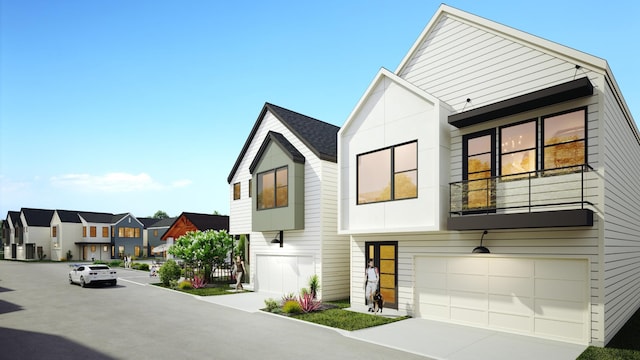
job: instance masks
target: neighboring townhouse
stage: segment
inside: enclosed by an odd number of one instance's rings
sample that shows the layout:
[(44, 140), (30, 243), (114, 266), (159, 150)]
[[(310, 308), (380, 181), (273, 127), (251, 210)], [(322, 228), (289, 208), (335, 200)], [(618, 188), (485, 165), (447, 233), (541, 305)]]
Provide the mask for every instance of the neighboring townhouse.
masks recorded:
[(2, 232), (4, 251), (4, 259), (15, 259), (17, 256), (17, 248), (16, 237), (15, 224), (19, 218), (19, 212), (15, 211), (8, 211), (6, 218), (2, 224)]
[(388, 306), (411, 316), (597, 346), (606, 345), (640, 306), (640, 187), (640, 135), (607, 61), (442, 4), (395, 71), (380, 70), (342, 127), (338, 137), (339, 186), (338, 233), (351, 236), (351, 299), (353, 307), (364, 306), (364, 269), (367, 259), (373, 258), (381, 273), (380, 285)]
[(142, 231), (144, 227), (143, 223), (130, 213), (113, 215), (111, 230), (112, 230), (111, 236), (112, 254), (111, 253), (112, 258), (122, 258), (125, 256), (132, 256), (139, 257), (143, 256), (143, 240)]
[(116, 257), (114, 242), (114, 232), (113, 227), (116, 222), (122, 215), (115, 215), (110, 213), (92, 212), (80, 211), (78, 214), (82, 227), (77, 236), (81, 236), (75, 243), (76, 246), (73, 254), (73, 258), (87, 261), (98, 260), (108, 260)]
[(71, 260), (78, 259), (76, 250), (77, 248), (76, 244), (82, 241), (82, 224), (77, 211), (63, 210), (55, 210), (50, 225), (51, 235), (51, 249), (50, 260), (57, 261), (69, 260), (69, 253), (72, 257)]
[(349, 295), (349, 237), (337, 235), (336, 213), (337, 169), (336, 146), (338, 127), (266, 102), (256, 121), (227, 179), (230, 186), (230, 233), (238, 237), (245, 234), (248, 249), (245, 263), (249, 264), (249, 278), (244, 279), (257, 291), (285, 294), (299, 292), (301, 288), (307, 288), (311, 276), (317, 275), (320, 282), (319, 297), (325, 300), (344, 298)]
[(54, 210), (44, 209), (22, 208), (20, 212), (19, 219), (15, 222), (17, 251), (15, 259), (20, 260), (42, 260), (50, 258), (51, 243), (50, 236), (50, 225)]
[[(149, 223), (144, 230), (146, 242), (145, 243), (145, 250), (149, 257), (156, 255), (151, 252), (153, 248), (166, 243), (166, 242), (162, 240), (162, 236), (165, 234), (172, 224), (176, 221), (177, 217), (169, 217), (171, 218), (159, 219), (148, 219)], [(139, 218), (142, 222), (146, 224), (146, 220)]]

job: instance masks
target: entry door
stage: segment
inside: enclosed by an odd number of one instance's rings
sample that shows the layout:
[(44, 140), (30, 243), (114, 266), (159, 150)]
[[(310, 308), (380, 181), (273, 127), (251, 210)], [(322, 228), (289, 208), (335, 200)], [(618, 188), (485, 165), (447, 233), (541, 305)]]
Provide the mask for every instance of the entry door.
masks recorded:
[(380, 281), (379, 285), (381, 294), (385, 302), (385, 307), (398, 309), (398, 302), (397, 298), (398, 294), (397, 285), (397, 242), (366, 242), (365, 261), (368, 265), (369, 258), (374, 260), (374, 265), (379, 269), (380, 275)]

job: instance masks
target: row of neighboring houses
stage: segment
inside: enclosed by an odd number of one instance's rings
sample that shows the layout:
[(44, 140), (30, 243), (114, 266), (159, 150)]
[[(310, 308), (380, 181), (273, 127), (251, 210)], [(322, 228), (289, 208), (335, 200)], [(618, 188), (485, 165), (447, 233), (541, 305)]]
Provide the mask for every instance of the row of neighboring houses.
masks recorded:
[(640, 306), (640, 134), (607, 61), (442, 4), (394, 72), (381, 68), (341, 128), (266, 102), (227, 178), (230, 188), (230, 234), (248, 238), (249, 281), (257, 291), (289, 293), (306, 286), (312, 274), (320, 277), (320, 298), (327, 300), (350, 297), (352, 307), (364, 306), (364, 270), (367, 259), (373, 259), (380, 272), (380, 287), (388, 306), (411, 316), (597, 346), (606, 345)]
[(1, 233), (5, 259), (22, 260), (51, 260), (55, 261), (74, 260), (100, 260), (119, 259), (125, 256), (145, 257), (165, 254), (166, 244), (170, 245), (176, 239), (189, 231), (206, 230), (228, 230), (229, 216), (213, 215), (183, 212), (179, 217), (161, 219), (137, 217), (129, 213), (120, 214), (80, 211), (23, 208), (19, 211), (10, 211), (2, 222)]

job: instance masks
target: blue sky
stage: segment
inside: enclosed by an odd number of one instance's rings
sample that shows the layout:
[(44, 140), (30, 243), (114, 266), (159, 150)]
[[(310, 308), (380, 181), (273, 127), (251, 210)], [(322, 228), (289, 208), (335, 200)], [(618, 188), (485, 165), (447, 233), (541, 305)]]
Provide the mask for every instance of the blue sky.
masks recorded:
[[(225, 181), (265, 101), (341, 126), (381, 66), (394, 71), (440, 5), (439, 1), (406, 1), (400, 0), (308, 1), (75, 1), (0, 0), (0, 218), (4, 219), (7, 211), (28, 207), (121, 213), (126, 211), (143, 218), (161, 210), (174, 217), (184, 211), (229, 214), (229, 185)], [(449, 5), (607, 60), (637, 123), (640, 119), (640, 72), (637, 68), (640, 2), (622, 1), (522, 1), (448, 1)]]

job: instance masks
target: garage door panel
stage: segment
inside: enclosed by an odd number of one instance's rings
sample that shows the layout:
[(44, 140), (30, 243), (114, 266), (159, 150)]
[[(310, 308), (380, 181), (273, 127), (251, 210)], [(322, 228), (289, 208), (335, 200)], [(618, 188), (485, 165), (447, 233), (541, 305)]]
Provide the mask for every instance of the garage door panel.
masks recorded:
[(450, 258), (447, 267), (447, 272), (454, 274), (471, 274), (486, 275), (488, 271), (488, 259), (482, 258), (468, 258), (464, 257), (462, 258)]
[(476, 292), (481, 292), (486, 293), (488, 280), (486, 276), (479, 275), (473, 274), (449, 274), (448, 279), (448, 285), (449, 289), (454, 290)]
[(511, 314), (499, 313), (495, 313), (491, 312), (489, 315), (489, 322), (490, 326), (498, 328), (504, 330), (508, 330), (517, 331), (523, 333), (533, 332), (533, 325), (529, 316), (522, 316)]
[[(421, 288), (434, 288), (441, 289), (446, 288), (447, 280), (447, 273), (429, 273), (429, 276), (420, 276), (416, 278), (416, 287)], [(429, 272), (419, 272), (419, 274), (426, 274)]]
[(419, 306), (419, 313), (423, 318), (427, 318), (437, 320), (446, 320), (450, 319), (450, 309), (448, 305), (440, 305), (420, 303)]
[(583, 322), (585, 315), (585, 307), (584, 303), (577, 302), (559, 301), (544, 299), (536, 300), (535, 307), (538, 317), (573, 322)]
[(532, 298), (500, 295), (489, 295), (489, 310), (493, 312), (498, 312), (518, 315), (521, 316), (532, 316), (533, 314), (534, 302)]
[(309, 256), (282, 256), (258, 255), (256, 258), (256, 286), (259, 291), (287, 294), (292, 292), (297, 294), (302, 287), (307, 287), (309, 277), (314, 274), (313, 258)]
[(457, 291), (449, 291), (450, 299), (450, 303), (452, 307), (457, 307), (473, 309), (477, 309), (485, 311), (488, 307), (488, 300), (486, 294), (482, 293), (463, 292)]
[(511, 295), (523, 297), (533, 297), (533, 290), (530, 285), (531, 281), (527, 278), (507, 277), (501, 277), (489, 276), (489, 293), (493, 294), (506, 295)]
[(583, 323), (571, 323), (563, 321), (558, 321), (547, 319), (543, 319), (537, 318), (535, 321), (535, 329), (536, 333), (556, 338), (561, 338), (569, 340), (582, 339), (586, 337)]
[(489, 264), (489, 275), (494, 276), (517, 277), (522, 277), (529, 278), (534, 275), (534, 264), (533, 260), (528, 261), (521, 259), (493, 259)]
[(585, 261), (575, 260), (566, 260), (562, 261), (554, 260), (536, 260), (535, 267), (535, 276), (538, 278), (573, 280), (581, 281), (584, 279), (584, 275), (587, 271), (587, 264)]
[(435, 304), (439, 305), (448, 306), (450, 301), (449, 299), (449, 295), (447, 291), (443, 289), (424, 289), (420, 291), (420, 302), (426, 304)]
[(463, 308), (451, 307), (450, 311), (451, 315), (451, 319), (455, 321), (460, 323), (464, 323), (476, 326), (483, 326), (487, 325), (488, 319), (488, 315), (486, 311), (480, 310), (476, 310), (467, 308)]
[(540, 279), (535, 279), (535, 297), (540, 298), (565, 300), (570, 301), (583, 301), (586, 293), (586, 284), (583, 280), (582, 282), (570, 280)]

